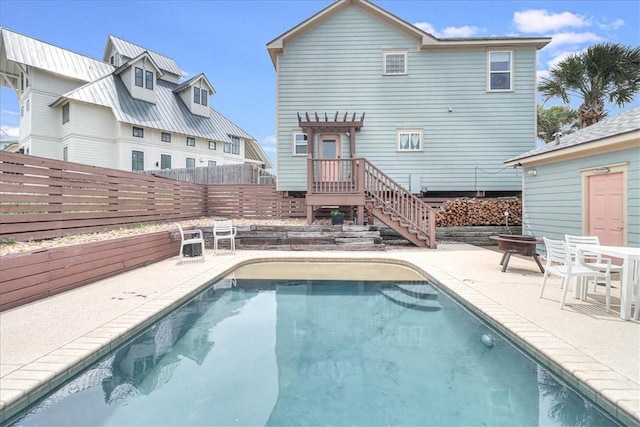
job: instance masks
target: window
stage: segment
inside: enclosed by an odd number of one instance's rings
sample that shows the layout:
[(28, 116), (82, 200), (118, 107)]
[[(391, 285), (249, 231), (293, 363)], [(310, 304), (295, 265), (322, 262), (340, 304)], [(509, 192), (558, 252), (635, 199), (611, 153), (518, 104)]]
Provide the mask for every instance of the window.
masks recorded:
[(216, 142), (214, 141), (209, 141), (208, 144), (209, 149), (212, 150), (216, 150)]
[(144, 169), (144, 153), (140, 151), (132, 151), (132, 171), (143, 171)]
[(154, 78), (154, 73), (151, 71), (145, 71), (145, 86), (148, 90), (149, 89), (153, 90)]
[(21, 105), (20, 112), (20, 116), (23, 117), (24, 115), (24, 105)]
[(489, 76), (488, 89), (491, 91), (508, 91), (512, 90), (512, 51), (493, 51), (488, 52), (489, 64)]
[(293, 155), (308, 155), (308, 145), (307, 134), (303, 133), (294, 133), (294, 137), (293, 140), (294, 144), (293, 151)]
[(27, 99), (26, 102), (26, 111), (29, 112), (30, 110), (30, 99)]
[(195, 138), (193, 137), (187, 137), (186, 141), (186, 145), (188, 146), (195, 147)]
[(194, 97), (194, 101), (196, 104), (200, 104), (200, 90), (198, 87), (194, 87), (193, 89)]
[(161, 155), (161, 169), (171, 169), (171, 157), (170, 155), (162, 154)]
[(191, 158), (187, 157), (186, 160), (186, 167), (189, 168), (194, 168), (195, 166), (195, 158)]
[(225, 142), (224, 145), (224, 153), (240, 154), (240, 138), (235, 136), (231, 136), (231, 142)]
[(384, 60), (384, 75), (402, 75), (407, 74), (407, 52), (386, 52), (383, 54)]
[(70, 105), (69, 103), (65, 103), (62, 107), (62, 122), (63, 124), (69, 122), (70, 118)]
[(136, 67), (135, 68), (135, 84), (136, 86), (143, 87), (143, 69)]
[(66, 147), (63, 147), (63, 159), (64, 161), (68, 161), (68, 146), (64, 146)]
[(232, 143), (232, 154), (240, 154), (240, 138), (238, 137), (233, 136), (231, 137)]
[(422, 151), (422, 130), (399, 130), (397, 133), (397, 142), (399, 151)]
[(201, 105), (206, 106), (207, 106), (208, 100), (208, 91), (204, 89), (201, 89)]
[(218, 164), (216, 163), (218, 162), (209, 160), (208, 163), (208, 167), (214, 167)]
[(161, 135), (161, 140), (162, 142), (166, 142), (170, 143), (171, 141), (171, 134), (166, 132), (162, 132)]
[(132, 130), (132, 135), (135, 137), (144, 138), (144, 129), (139, 127), (135, 127), (135, 125)]

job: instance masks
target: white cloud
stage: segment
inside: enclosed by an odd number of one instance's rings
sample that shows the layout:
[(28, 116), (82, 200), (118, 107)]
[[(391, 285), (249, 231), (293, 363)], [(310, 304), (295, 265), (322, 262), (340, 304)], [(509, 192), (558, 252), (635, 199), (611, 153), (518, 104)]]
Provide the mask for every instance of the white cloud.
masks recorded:
[(475, 36), (483, 31), (481, 28), (474, 26), (468, 26), (454, 27), (450, 26), (445, 28), (441, 31), (436, 30), (430, 23), (424, 22), (420, 22), (418, 23), (414, 23), (413, 25), (430, 34), (436, 37), (441, 38), (450, 38), (471, 37)]
[(261, 146), (266, 153), (275, 153), (276, 151), (276, 139), (275, 135), (272, 135), (265, 137), (260, 143)]
[(19, 137), (19, 127), (2, 126), (1, 129), (2, 131), (0, 132), (4, 138), (5, 137), (15, 138)]
[(514, 13), (513, 21), (517, 29), (522, 32), (529, 33), (546, 33), (560, 30), (569, 27), (582, 27), (592, 25), (587, 19), (579, 15), (574, 14), (570, 12), (555, 13), (551, 13), (544, 9), (532, 9)]
[(599, 42), (605, 40), (604, 38), (594, 33), (589, 32), (577, 33), (569, 32), (561, 33), (553, 34), (551, 43), (544, 48), (547, 49), (556, 49), (562, 46), (577, 46), (582, 44), (589, 43)]
[(547, 63), (548, 68), (550, 69), (554, 67), (559, 63), (566, 59), (567, 57), (580, 53), (580, 51), (559, 51), (561, 52), (556, 52), (554, 55)]
[(537, 70), (537, 82), (540, 83), (541, 79), (544, 78), (548, 78), (550, 74), (549, 71), (550, 70)]
[(479, 27), (471, 26), (463, 26), (461, 27), (447, 27), (442, 31), (443, 37), (472, 37), (478, 34), (482, 31)]
[(18, 111), (8, 110), (4, 109), (6, 110), (0, 110), (1, 114), (6, 115), (18, 116)]
[(437, 33), (434, 27), (430, 24), (426, 22), (420, 22), (412, 24), (416, 27), (434, 36), (438, 37)]
[(625, 25), (625, 21), (622, 19), (618, 19), (610, 23), (606, 22), (596, 22), (597, 25), (602, 29), (606, 31), (610, 31), (619, 29), (620, 28)]

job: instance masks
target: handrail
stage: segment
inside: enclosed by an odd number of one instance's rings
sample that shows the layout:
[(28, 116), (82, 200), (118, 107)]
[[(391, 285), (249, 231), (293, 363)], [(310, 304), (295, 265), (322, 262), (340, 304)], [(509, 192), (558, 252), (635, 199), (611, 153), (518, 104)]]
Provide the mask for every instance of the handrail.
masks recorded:
[(381, 208), (393, 217), (398, 219), (407, 224), (428, 237), (430, 246), (435, 248), (436, 221), (437, 211), (404, 188), (366, 159), (361, 159), (364, 161), (365, 183), (365, 189), (366, 195), (374, 200), (374, 206)]
[(427, 236), (430, 247), (435, 248), (436, 218), (438, 212), (399, 184), (379, 169), (365, 158), (329, 159), (321, 159), (309, 158), (307, 171), (308, 189), (308, 194), (363, 194), (374, 202), (374, 206), (381, 208), (395, 220), (412, 229), (416, 230), (418, 235)]

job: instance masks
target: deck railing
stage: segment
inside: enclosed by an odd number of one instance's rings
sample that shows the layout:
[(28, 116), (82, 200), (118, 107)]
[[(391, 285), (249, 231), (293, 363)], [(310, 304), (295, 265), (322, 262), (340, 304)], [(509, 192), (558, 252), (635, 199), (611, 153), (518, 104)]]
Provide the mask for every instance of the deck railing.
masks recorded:
[(408, 227), (417, 230), (418, 234), (426, 236), (430, 242), (435, 242), (436, 216), (436, 211), (417, 197), (412, 194), (366, 159), (362, 158), (351, 158), (347, 159), (308, 159), (308, 193), (313, 194), (362, 194), (395, 220)]

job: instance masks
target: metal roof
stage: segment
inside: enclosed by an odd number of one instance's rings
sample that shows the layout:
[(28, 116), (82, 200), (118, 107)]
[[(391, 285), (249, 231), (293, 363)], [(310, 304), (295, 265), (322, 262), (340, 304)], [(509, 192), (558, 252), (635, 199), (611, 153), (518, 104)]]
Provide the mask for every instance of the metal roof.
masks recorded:
[(245, 150), (247, 158), (265, 163), (266, 168), (272, 167), (267, 156), (253, 137), (218, 112), (210, 108), (210, 114), (208, 118), (192, 114), (179, 96), (172, 91), (179, 85), (163, 80), (157, 80), (155, 90), (157, 99), (155, 104), (133, 98), (118, 75), (110, 74), (65, 94), (52, 105), (58, 105), (65, 100), (72, 100), (111, 108), (117, 120), (129, 124), (208, 139), (223, 142), (231, 142), (231, 135), (243, 138), (249, 142)]
[(596, 141), (637, 130), (640, 130), (640, 107), (637, 107), (610, 118), (605, 119), (597, 123), (579, 130), (573, 133), (560, 137), (558, 142), (552, 142), (548, 143), (543, 146), (530, 151), (508, 160), (505, 163), (513, 162), (519, 160), (584, 144)]
[(135, 58), (147, 51), (149, 54), (160, 69), (180, 76), (184, 75), (182, 71), (174, 60), (164, 55), (152, 51), (119, 38), (112, 35), (110, 35), (107, 45), (107, 48), (110, 42), (120, 54), (130, 59)]
[(0, 28), (1, 41), (6, 53), (7, 60), (37, 68), (68, 77), (84, 81), (91, 81), (112, 72), (115, 68), (111, 65), (52, 45), (23, 35), (4, 28)]

